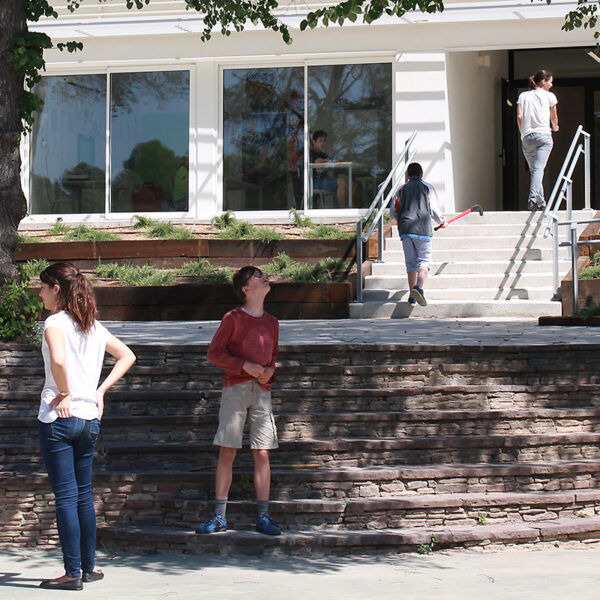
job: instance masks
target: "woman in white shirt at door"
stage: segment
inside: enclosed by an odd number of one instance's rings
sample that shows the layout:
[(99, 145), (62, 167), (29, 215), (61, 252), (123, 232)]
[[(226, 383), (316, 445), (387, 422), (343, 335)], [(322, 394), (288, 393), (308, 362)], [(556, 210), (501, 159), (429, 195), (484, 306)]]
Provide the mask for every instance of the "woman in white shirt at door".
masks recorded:
[(517, 119), (522, 141), (523, 152), (528, 164), (531, 176), (528, 206), (530, 210), (543, 210), (546, 206), (544, 197), (543, 182), (544, 169), (553, 146), (551, 131), (559, 132), (557, 105), (557, 98), (550, 90), (553, 86), (553, 75), (546, 70), (542, 70), (530, 77), (530, 89), (520, 94), (517, 103)]
[[(52, 314), (45, 321), (42, 349), (45, 371), (45, 379), (38, 416), (38, 429), (42, 454), (55, 497), (57, 526), (64, 559), (65, 575), (41, 582), (40, 587), (47, 589), (81, 590), (84, 582), (92, 582), (103, 578), (103, 573), (95, 568), (96, 521), (92, 491), (92, 461), (103, 412), (105, 392), (126, 373), (135, 361), (134, 353), (96, 320), (96, 304), (93, 290), (89, 281), (71, 262), (54, 263), (42, 272), (40, 296), (45, 306)], [(98, 388), (105, 351), (117, 359), (111, 371)]]

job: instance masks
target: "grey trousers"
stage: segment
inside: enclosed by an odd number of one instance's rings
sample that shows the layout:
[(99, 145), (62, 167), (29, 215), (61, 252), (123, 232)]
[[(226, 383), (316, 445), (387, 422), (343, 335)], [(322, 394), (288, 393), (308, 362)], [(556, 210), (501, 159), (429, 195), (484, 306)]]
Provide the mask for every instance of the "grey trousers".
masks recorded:
[(543, 181), (544, 170), (553, 146), (552, 136), (549, 134), (543, 134), (533, 133), (524, 137), (522, 141), (523, 152), (528, 164), (530, 170), (531, 178), (530, 182), (529, 201), (539, 206), (543, 206), (545, 202), (544, 198)]

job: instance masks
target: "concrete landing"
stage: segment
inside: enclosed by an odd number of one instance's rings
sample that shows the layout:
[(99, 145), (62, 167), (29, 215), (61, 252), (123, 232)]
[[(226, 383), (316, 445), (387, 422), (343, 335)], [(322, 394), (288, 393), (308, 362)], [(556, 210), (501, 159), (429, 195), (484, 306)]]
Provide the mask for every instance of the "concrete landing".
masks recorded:
[[(372, 319), (280, 321), (280, 345), (351, 344), (383, 344), (459, 346), (464, 345), (487, 346), (570, 344), (600, 344), (600, 329), (592, 327), (537, 326), (537, 319), (513, 318), (457, 319), (412, 319), (403, 321)], [(114, 335), (131, 344), (196, 344), (209, 343), (220, 322), (215, 321), (107, 322), (103, 322)]]

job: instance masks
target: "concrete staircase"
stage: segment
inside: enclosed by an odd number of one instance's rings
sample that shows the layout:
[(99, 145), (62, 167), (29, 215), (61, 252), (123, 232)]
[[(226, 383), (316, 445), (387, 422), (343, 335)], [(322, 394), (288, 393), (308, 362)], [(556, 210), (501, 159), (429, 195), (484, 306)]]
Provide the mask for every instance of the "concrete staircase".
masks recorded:
[[(373, 264), (372, 273), (366, 277), (362, 303), (355, 303), (350, 306), (350, 318), (457, 317), (532, 317), (561, 314), (561, 303), (552, 300), (552, 237), (543, 238), (546, 222), (539, 213), (522, 212), (487, 212), (482, 217), (477, 214), (470, 215), (435, 233), (433, 244), (433, 264), (425, 286), (428, 307), (410, 307), (407, 302), (409, 293), (401, 241), (396, 227), (392, 227), (392, 237), (386, 239), (382, 263)], [(569, 248), (560, 248), (560, 277), (564, 276), (570, 268)], [(591, 218), (591, 212), (573, 211), (579, 218)], [(567, 232), (562, 227), (561, 240)]]
[[(301, 553), (397, 552), (414, 550), (435, 540), (435, 547), (447, 547), (598, 538), (600, 534), (600, 346), (563, 346), (457, 347), (319, 344), (282, 347), (273, 398), (281, 447), (272, 453), (272, 514), (286, 529), (281, 538), (268, 538), (252, 531), (255, 511), (251, 458), (247, 446), (238, 456), (228, 512), (231, 531), (213, 536), (194, 535), (193, 528), (212, 508), (216, 452), (211, 442), (217, 422), (220, 373), (205, 362), (206, 345), (134, 346), (139, 362), (108, 397), (95, 462), (94, 489), (101, 544), (111, 547), (213, 554), (278, 552)], [(0, 547), (55, 546), (57, 541), (52, 497), (37, 446), (35, 422), (43, 371), (38, 347), (0, 345)]]

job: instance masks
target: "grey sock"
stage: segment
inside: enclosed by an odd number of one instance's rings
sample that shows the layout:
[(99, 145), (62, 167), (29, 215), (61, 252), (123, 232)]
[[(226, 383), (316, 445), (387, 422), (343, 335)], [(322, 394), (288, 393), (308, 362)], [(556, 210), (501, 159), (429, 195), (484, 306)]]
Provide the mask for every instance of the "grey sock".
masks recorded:
[(269, 500), (262, 501), (258, 500), (260, 501), (257, 501), (258, 512), (258, 516), (260, 517), (268, 513), (269, 504)]
[(224, 518), (226, 517), (226, 512), (227, 498), (224, 499), (220, 499), (216, 498), (215, 501), (215, 513), (219, 515)]

